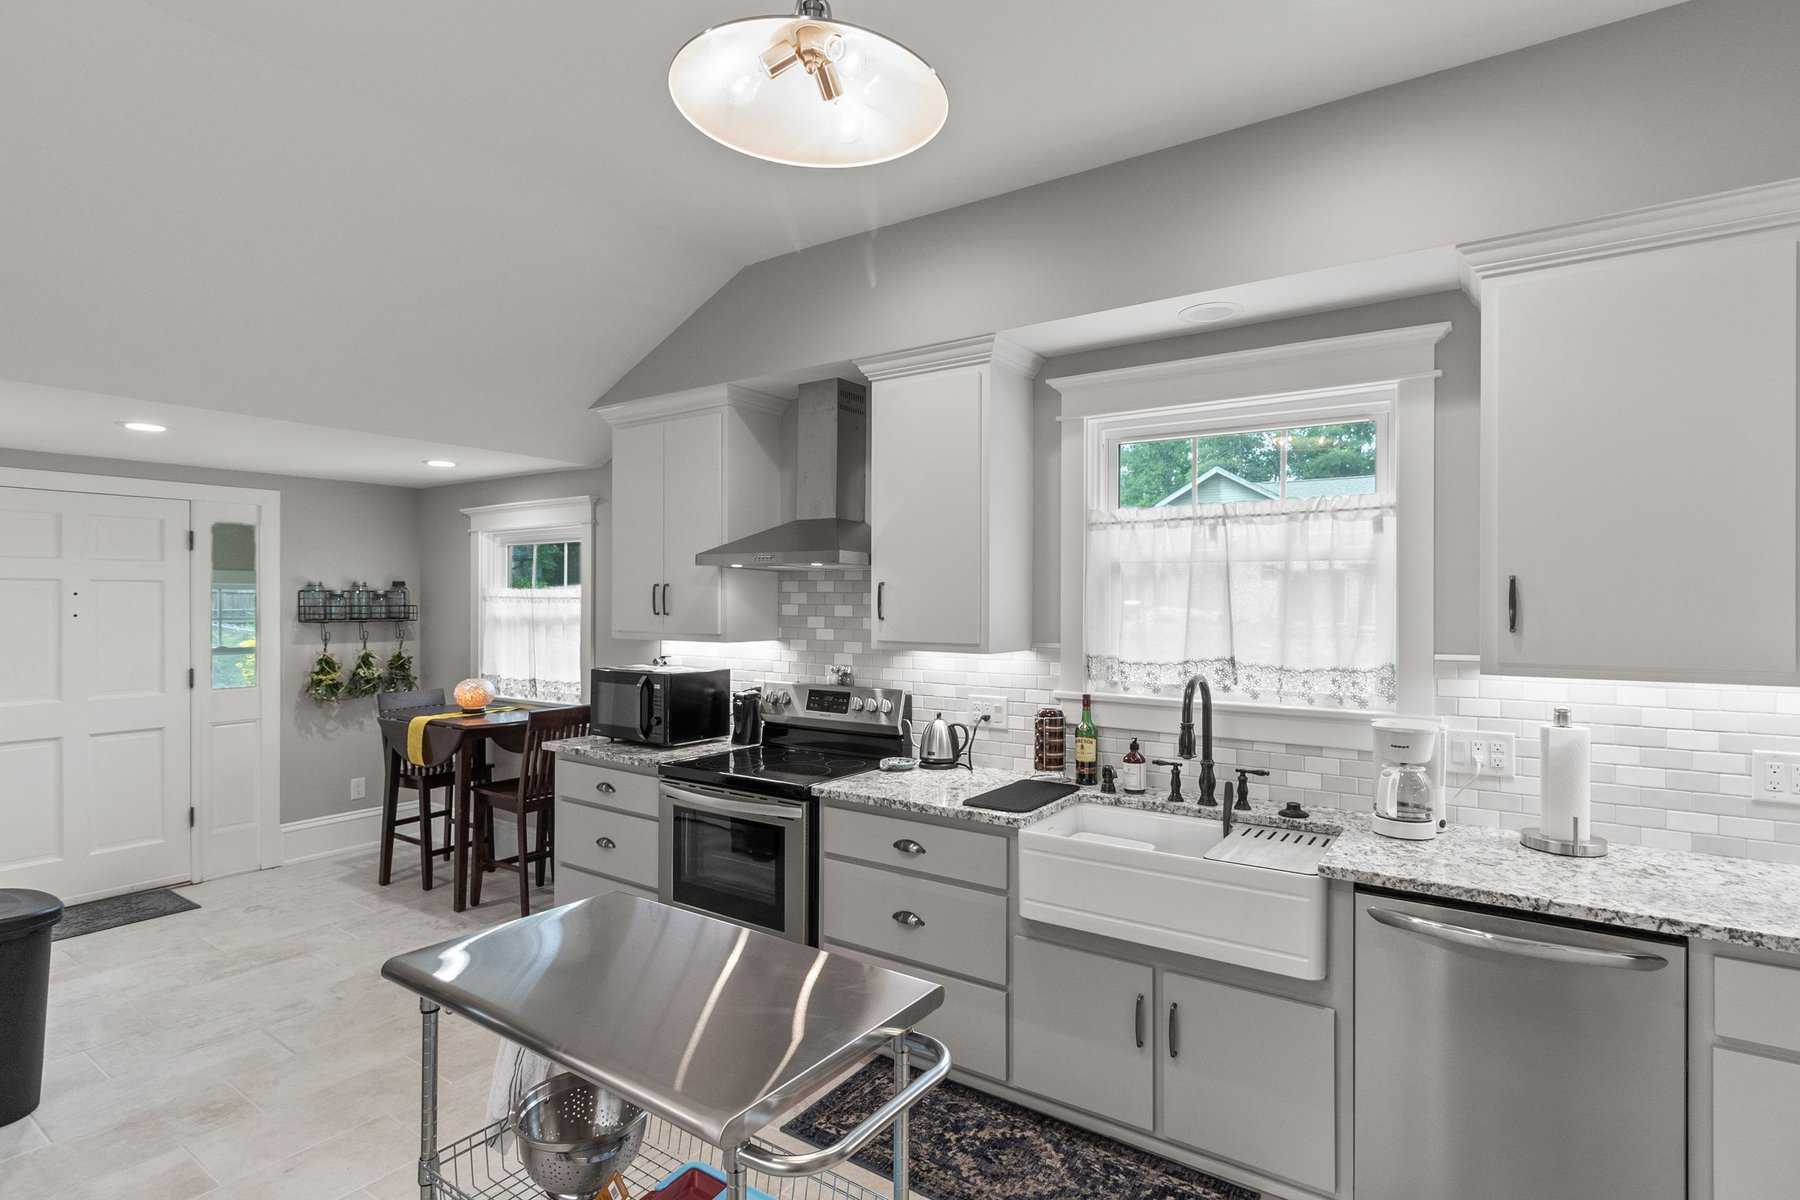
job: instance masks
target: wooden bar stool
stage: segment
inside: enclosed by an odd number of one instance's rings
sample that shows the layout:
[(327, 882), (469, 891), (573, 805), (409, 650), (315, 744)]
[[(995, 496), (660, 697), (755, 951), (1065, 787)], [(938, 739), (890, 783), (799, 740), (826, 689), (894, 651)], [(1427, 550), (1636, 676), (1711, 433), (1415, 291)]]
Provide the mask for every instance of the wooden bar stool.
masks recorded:
[[(433, 889), (433, 858), (449, 858), (454, 847), (450, 822), (454, 795), (454, 762), (449, 762), (422, 769), (389, 750), (381, 821), (382, 825), (378, 883), (386, 887), (390, 882), (395, 839), (420, 846), (423, 891)], [(377, 694), (378, 713), (386, 713), (397, 709), (436, 707), (443, 709), (447, 702), (442, 689)], [(402, 786), (419, 792), (418, 816), (398, 817), (398, 794)], [(444, 822), (442, 841), (434, 845), (432, 820), (442, 818)], [(443, 789), (443, 809), (431, 808), (432, 793), (439, 788)], [(398, 826), (418, 825), (418, 836), (399, 833)]]
[[(543, 886), (554, 852), (555, 754), (542, 748), (547, 741), (584, 736), (589, 730), (590, 714), (586, 708), (556, 708), (529, 713), (525, 744), (520, 756), (518, 778), (476, 784), (473, 789), (472, 823), (476, 840), (476, 869), (471, 872), (470, 906), (480, 904), (483, 878), (486, 872), (500, 866), (518, 873), (521, 916), (530, 915), (531, 866), (536, 866), (536, 884)], [(494, 812), (500, 811), (514, 814), (517, 853), (504, 859), (494, 857)], [(528, 849), (527, 817), (536, 815), (536, 846)]]

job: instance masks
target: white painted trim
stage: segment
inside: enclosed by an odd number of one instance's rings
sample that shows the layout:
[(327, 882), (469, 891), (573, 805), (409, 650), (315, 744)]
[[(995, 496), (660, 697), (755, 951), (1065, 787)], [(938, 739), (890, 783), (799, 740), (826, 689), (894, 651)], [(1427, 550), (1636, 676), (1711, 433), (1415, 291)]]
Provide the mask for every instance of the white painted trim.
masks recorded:
[(577, 525), (591, 522), (593, 518), (593, 499), (587, 495), (551, 499), (513, 502), (460, 509), (469, 518), (471, 531), (483, 533)]
[(1435, 655), (1435, 660), (1441, 662), (1450, 662), (1463, 663), (1467, 662), (1478, 663), (1482, 660), (1478, 653), (1439, 653)]
[[(381, 805), (284, 823), (280, 826), (283, 866), (370, 848), (379, 844)], [(398, 815), (402, 817), (416, 816), (418, 809), (417, 799), (398, 804)], [(399, 843), (397, 848), (415, 849), (404, 843)]]
[(589, 407), (615, 428), (665, 420), (672, 416), (728, 408), (746, 409), (779, 416), (791, 406), (792, 400), (734, 383), (723, 383), (678, 392), (609, 404), (597, 402)]
[[(1214, 736), (1224, 738), (1359, 750), (1371, 747), (1370, 723), (1391, 713), (1314, 707), (1262, 705), (1214, 699)], [(1172, 735), (1178, 732), (1181, 701), (1178, 697), (1093, 693), (1092, 698), (1096, 723), (1104, 728), (1119, 728)], [(1084, 693), (1060, 688), (1052, 693), (1057, 700), (1078, 703)]]
[(1464, 289), (1479, 304), (1483, 281), (1512, 274), (1677, 245), (1800, 225), (1800, 179), (1790, 179), (1459, 245)]
[[(0, 486), (59, 491), (186, 500), (190, 504), (189, 521), (193, 528), (193, 503), (202, 501), (253, 505), (258, 508), (258, 572), (259, 644), (262, 612), (273, 615), (271, 646), (285, 645), (285, 613), (281, 569), (281, 493), (276, 490), (40, 470), (0, 467)], [(281, 802), (282, 656), (279, 651), (259, 656), (258, 669), (262, 680), (259, 713), (263, 758), (263, 774), (258, 843), (259, 859), (263, 867), (278, 865), (282, 848), (280, 813)], [(190, 803), (197, 807), (195, 831), (206, 814), (198, 811), (200, 802), (192, 780), (201, 765), (193, 732), (204, 715), (199, 711), (197, 686), (190, 694)], [(190, 586), (190, 619), (203, 604), (210, 614), (210, 589), (197, 592)], [(192, 833), (190, 837), (190, 873), (198, 882), (203, 867)], [(196, 657), (202, 647), (190, 645), (190, 657)]]
[(1044, 361), (1042, 357), (994, 333), (873, 356), (855, 361), (855, 365), (872, 382), (962, 367), (986, 365), (996, 360), (1029, 380), (1034, 378)]
[[(1062, 394), (1060, 520), (1061, 539), (1059, 697), (1079, 696), (1086, 688), (1084, 619), (1087, 515), (1094, 429), (1105, 420), (1175, 408), (1241, 413), (1269, 407), (1273, 399), (1285, 396), (1297, 407), (1319, 392), (1365, 392), (1381, 386), (1391, 395), (1388, 438), (1398, 517), (1397, 574), (1398, 711), (1425, 714), (1435, 710), (1434, 654), (1435, 472), (1435, 347), (1450, 330), (1450, 323), (1438, 323), (1048, 380)], [(1218, 736), (1356, 748), (1367, 746), (1366, 723), (1374, 714), (1345, 714), (1305, 708), (1215, 703)], [(1115, 697), (1111, 725), (1174, 730), (1174, 720), (1157, 698)]]

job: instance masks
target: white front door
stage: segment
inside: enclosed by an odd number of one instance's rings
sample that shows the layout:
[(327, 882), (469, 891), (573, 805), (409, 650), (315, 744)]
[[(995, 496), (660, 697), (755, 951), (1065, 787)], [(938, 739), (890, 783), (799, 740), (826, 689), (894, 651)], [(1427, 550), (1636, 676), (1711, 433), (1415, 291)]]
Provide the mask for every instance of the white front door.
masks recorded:
[(188, 502), (0, 487), (0, 887), (39, 887), (70, 902), (190, 879), (189, 781), (190, 754)]

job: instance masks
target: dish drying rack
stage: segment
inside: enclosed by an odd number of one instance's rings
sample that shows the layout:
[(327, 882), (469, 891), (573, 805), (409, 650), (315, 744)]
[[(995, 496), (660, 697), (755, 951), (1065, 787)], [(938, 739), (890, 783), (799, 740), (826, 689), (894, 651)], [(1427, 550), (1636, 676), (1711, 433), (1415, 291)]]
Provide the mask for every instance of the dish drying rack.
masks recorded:
[[(504, 1119), (439, 1149), (437, 1165), (428, 1169), (433, 1200), (544, 1200), (545, 1191), (528, 1176), (516, 1151), (516, 1141)], [(698, 1160), (720, 1169), (724, 1154), (717, 1148), (651, 1114), (640, 1152), (623, 1173), (633, 1200), (643, 1196), (684, 1165)], [(887, 1200), (886, 1194), (858, 1184), (833, 1171), (785, 1180), (751, 1169), (746, 1171), (748, 1185), (778, 1200)], [(752, 1148), (772, 1156), (785, 1153), (766, 1141), (752, 1141)]]

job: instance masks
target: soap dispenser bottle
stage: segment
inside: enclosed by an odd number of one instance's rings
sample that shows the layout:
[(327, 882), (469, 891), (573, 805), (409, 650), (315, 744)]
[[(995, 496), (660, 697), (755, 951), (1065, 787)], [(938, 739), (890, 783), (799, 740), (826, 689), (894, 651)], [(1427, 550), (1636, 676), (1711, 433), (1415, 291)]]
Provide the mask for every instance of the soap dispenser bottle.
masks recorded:
[(1139, 741), (1135, 738), (1130, 741), (1129, 748), (1122, 761), (1121, 787), (1126, 794), (1143, 794), (1146, 790), (1146, 759), (1140, 748)]

